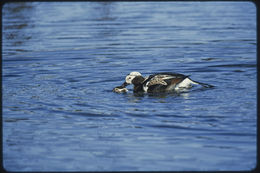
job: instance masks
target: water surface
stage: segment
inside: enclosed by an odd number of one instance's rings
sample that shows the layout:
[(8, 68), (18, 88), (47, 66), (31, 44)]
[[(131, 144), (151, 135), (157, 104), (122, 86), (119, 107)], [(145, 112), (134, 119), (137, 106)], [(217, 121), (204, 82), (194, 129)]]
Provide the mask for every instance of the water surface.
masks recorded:
[[(250, 170), (256, 167), (256, 9), (253, 3), (246, 2), (29, 2), (25, 3), (6, 3), (2, 10), (2, 31), (3, 45), (2, 50), (3, 116), (3, 160), (4, 168), (9, 171), (151, 171)], [(120, 85), (130, 71), (140, 71), (144, 76), (160, 72), (176, 72), (191, 76), (194, 80), (215, 85), (215, 89), (194, 88), (187, 92), (176, 94), (135, 96), (129, 87), (130, 93), (120, 94), (111, 92), (114, 87)]]

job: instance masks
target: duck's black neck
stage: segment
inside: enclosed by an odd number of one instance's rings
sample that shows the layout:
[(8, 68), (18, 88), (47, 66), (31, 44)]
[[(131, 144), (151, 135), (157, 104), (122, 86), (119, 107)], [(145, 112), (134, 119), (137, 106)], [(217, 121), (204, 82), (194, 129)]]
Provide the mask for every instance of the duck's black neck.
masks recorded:
[(139, 92), (143, 92), (144, 91), (143, 88), (143, 83), (145, 80), (145, 78), (141, 76), (137, 76), (132, 80), (132, 84), (134, 85), (134, 91), (135, 93)]

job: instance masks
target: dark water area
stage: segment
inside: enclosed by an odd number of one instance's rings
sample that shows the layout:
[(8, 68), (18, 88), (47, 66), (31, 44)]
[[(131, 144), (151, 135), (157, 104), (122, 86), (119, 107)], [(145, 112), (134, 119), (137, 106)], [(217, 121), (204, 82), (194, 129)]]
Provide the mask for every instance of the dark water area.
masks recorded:
[[(256, 168), (256, 131), (257, 127), (256, 100), (256, 7), (251, 2), (29, 2), (25, 3), (6, 3), (2, 9), (2, 89), (3, 167), (9, 171), (181, 171), (250, 170)], [(189, 75), (194, 80), (215, 85), (214, 89), (204, 89), (197, 87), (179, 94), (167, 94), (135, 96), (129, 86), (129, 92), (124, 94), (112, 93), (113, 87), (120, 85), (130, 71), (139, 71), (145, 76), (160, 72), (175, 72)]]

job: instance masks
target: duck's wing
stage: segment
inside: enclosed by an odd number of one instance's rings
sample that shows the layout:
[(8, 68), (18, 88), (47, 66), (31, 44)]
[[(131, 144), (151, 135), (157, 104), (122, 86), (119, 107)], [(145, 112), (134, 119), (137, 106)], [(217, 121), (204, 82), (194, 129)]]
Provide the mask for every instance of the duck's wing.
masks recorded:
[(153, 85), (168, 85), (174, 80), (180, 81), (180, 79), (185, 79), (183, 78), (187, 77), (181, 74), (169, 73), (161, 73), (153, 75), (152, 75), (147, 78), (151, 80), (148, 80), (146, 86), (149, 87)]
[(178, 73), (166, 72), (160, 72), (162, 73), (157, 73), (153, 75), (155, 76), (160, 75), (164, 76), (163, 75), (174, 78), (184, 78), (189, 77), (189, 76)]

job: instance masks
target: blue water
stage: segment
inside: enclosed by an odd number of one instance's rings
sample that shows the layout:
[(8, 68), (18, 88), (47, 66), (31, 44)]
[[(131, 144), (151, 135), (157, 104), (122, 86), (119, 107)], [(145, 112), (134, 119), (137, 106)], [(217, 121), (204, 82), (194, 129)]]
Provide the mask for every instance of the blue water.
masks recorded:
[[(177, 171), (250, 170), (255, 168), (256, 163), (256, 7), (251, 2), (29, 2), (25, 3), (6, 3), (2, 9), (2, 73), (2, 85), (3, 113), (2, 117), (3, 133), (3, 167), (9, 171)], [(178, 94), (168, 94), (135, 96), (130, 86), (127, 94), (112, 93), (112, 89), (122, 83), (126, 75), (132, 71), (140, 71), (144, 76), (160, 72), (173, 72), (182, 73), (197, 81), (215, 85), (213, 89), (193, 88), (189, 91)]]

